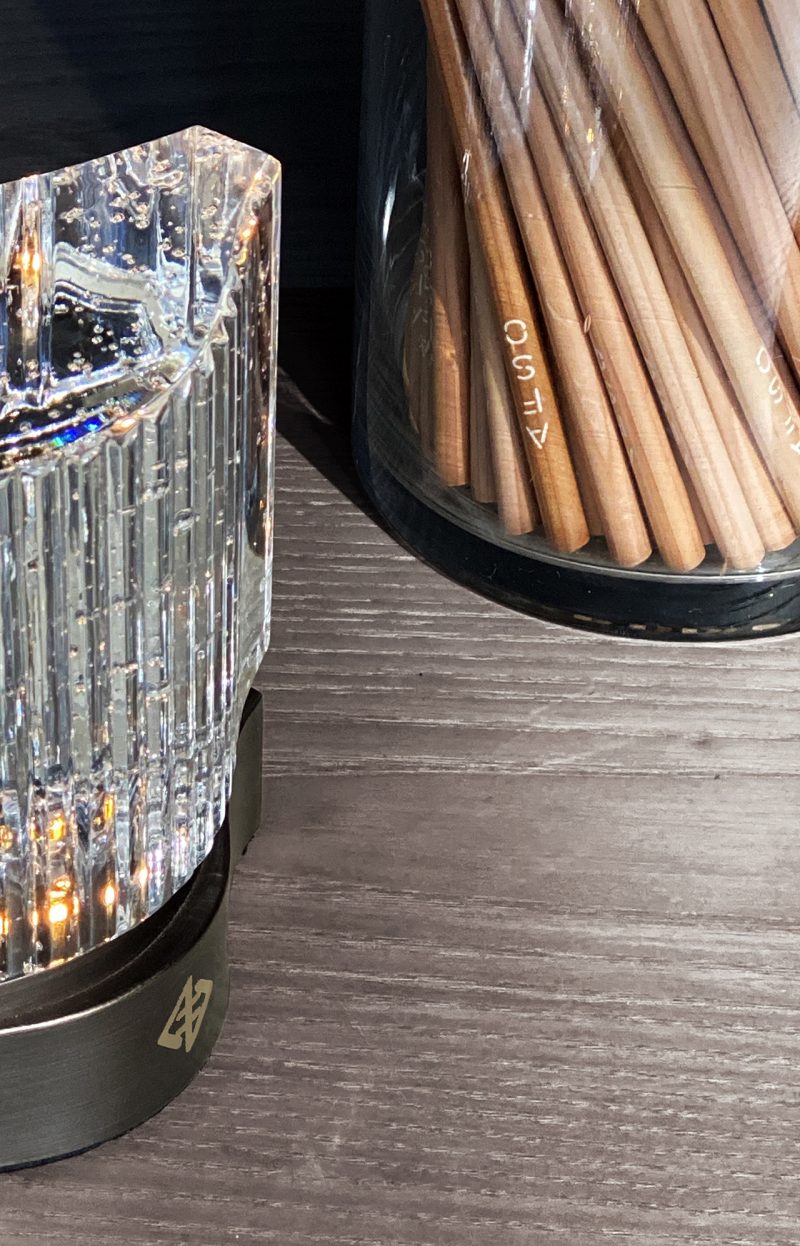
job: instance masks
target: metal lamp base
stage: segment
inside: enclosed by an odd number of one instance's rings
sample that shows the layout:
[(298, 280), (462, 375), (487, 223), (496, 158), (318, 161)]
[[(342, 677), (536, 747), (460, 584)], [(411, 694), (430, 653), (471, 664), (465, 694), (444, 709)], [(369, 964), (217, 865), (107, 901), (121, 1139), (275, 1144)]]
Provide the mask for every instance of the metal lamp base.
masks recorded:
[(261, 820), (262, 697), (251, 691), (242, 719), (235, 776), (226, 819), (209, 857), (171, 901), (140, 926), (62, 967), (0, 985), (0, 1170), (31, 1165), (77, 1153), (125, 1132), (157, 1113), (189, 1084), (211, 1053), (223, 1025), (229, 994), (227, 943), (228, 899), (233, 872)]

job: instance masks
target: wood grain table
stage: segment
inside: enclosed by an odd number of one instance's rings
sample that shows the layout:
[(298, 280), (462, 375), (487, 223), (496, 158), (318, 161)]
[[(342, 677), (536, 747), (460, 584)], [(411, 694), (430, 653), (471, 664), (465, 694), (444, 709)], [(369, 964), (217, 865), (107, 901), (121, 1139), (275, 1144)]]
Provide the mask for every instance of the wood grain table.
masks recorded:
[(282, 407), (273, 644), (258, 682), (266, 695), (265, 822), (236, 879), (231, 938), (234, 973), (229, 1020), (210, 1065), (179, 1100), (137, 1132), (80, 1158), (0, 1178), (1, 1246), (245, 1246), (519, 1246), (610, 1242), (795, 1246), (800, 1240), (800, 855), (798, 708), (800, 640), (692, 648), (617, 641), (531, 621), (481, 600), (415, 560), (381, 529), (358, 492), (340, 431), (285, 386)]

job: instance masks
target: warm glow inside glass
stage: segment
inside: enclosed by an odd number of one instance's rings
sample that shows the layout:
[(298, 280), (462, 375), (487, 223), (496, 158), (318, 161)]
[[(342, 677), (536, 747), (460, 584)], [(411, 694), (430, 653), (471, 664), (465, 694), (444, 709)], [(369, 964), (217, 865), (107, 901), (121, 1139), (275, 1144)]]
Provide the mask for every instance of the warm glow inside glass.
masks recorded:
[(243, 704), (268, 643), (280, 183), (279, 165), (262, 153), (199, 127), (113, 155), (0, 187), (0, 694), (0, 976), (12, 977), (60, 963), (128, 929), (159, 908), (203, 861), (225, 816)]

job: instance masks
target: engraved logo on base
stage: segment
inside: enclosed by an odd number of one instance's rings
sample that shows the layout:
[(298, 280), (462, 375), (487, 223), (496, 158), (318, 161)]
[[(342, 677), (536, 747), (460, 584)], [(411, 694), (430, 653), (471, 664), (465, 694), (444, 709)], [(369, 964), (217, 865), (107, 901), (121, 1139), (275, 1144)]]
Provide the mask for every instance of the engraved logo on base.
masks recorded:
[(196, 983), (190, 975), (180, 994), (173, 1010), (158, 1040), (158, 1045), (177, 1051), (184, 1047), (187, 1053), (191, 1052), (203, 1023), (213, 989), (213, 981), (199, 978)]

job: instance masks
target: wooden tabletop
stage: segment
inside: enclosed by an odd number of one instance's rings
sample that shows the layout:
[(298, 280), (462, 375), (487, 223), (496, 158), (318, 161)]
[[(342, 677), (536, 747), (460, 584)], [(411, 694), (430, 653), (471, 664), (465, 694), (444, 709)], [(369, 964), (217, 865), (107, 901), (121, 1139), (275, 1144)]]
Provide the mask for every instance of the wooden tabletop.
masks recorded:
[(69, 1162), (0, 1177), (1, 1246), (245, 1246), (519, 1246), (608, 1242), (795, 1246), (800, 1238), (800, 758), (797, 703), (800, 645), (796, 640), (691, 648), (622, 641), (568, 631), (513, 614), (449, 582), (408, 554), (375, 521), (355, 484), (341, 433), (284, 387), (279, 461), (273, 645), (258, 682), (266, 696), (265, 825), (236, 876), (232, 923), (233, 986), (228, 1023), (209, 1066), (177, 1102), (135, 1133)]

